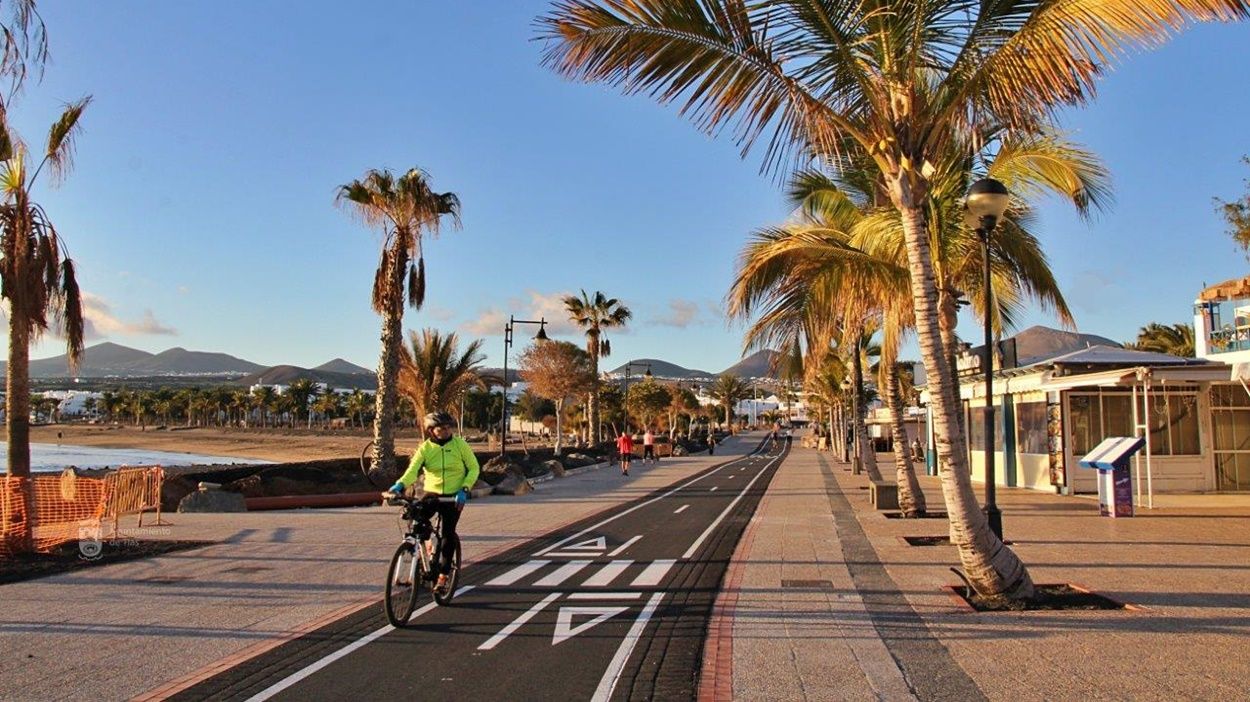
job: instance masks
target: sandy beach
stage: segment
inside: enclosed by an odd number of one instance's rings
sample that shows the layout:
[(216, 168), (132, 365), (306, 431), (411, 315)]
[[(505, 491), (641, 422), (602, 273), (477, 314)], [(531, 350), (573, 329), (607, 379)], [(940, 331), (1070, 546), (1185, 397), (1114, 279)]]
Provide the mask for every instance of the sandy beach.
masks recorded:
[[(236, 428), (143, 429), (130, 425), (103, 425), (60, 424), (31, 427), (31, 442), (114, 448), (136, 448), (257, 459), (279, 462), (358, 457), (371, 438), (371, 430), (240, 429)], [(408, 431), (400, 434), (397, 444), (401, 450), (409, 449), (418, 443), (415, 433)]]

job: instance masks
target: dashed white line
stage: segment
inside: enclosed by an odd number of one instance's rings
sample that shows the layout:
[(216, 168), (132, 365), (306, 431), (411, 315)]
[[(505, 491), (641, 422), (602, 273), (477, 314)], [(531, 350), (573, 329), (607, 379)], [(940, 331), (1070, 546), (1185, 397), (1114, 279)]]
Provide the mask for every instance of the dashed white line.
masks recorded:
[(486, 583), (486, 586), (505, 586), (513, 584), (521, 579), (534, 572), (551, 563), (551, 560), (531, 560)]
[(631, 587), (651, 587), (659, 585), (663, 578), (676, 562), (676, 559), (664, 559), (655, 561), (649, 565), (631, 582)]
[(503, 628), (495, 635), (482, 644), (478, 646), (478, 650), (491, 650), (540, 612), (544, 608), (563, 594), (557, 592), (549, 595)]
[(688, 559), (696, 552), (703, 542), (709, 535), (759, 478), (766, 472), (773, 462), (781, 458), (778, 456), (764, 466), (744, 487), (734, 499), (710, 525), (705, 530), (683, 555), (682, 559)]
[(719, 486), (715, 486), (711, 488), (710, 487), (710, 491), (717, 491), (719, 488)]
[(628, 540), (619, 547), (608, 554), (608, 557), (615, 557), (642, 538), (642, 535), (636, 535)]
[(686, 504), (674, 511), (674, 514), (678, 514), (689, 508), (690, 504)]
[(609, 584), (634, 562), (631, 560), (615, 560), (604, 566), (597, 572), (583, 583), (584, 587), (605, 587)]
[(553, 587), (557, 586), (564, 581), (589, 565), (592, 562), (588, 560), (573, 560), (563, 565), (550, 574), (539, 580), (534, 585), (544, 587)]
[(637, 599), (641, 597), (643, 593), (639, 592), (578, 592), (569, 594), (569, 599), (578, 600), (608, 600)]

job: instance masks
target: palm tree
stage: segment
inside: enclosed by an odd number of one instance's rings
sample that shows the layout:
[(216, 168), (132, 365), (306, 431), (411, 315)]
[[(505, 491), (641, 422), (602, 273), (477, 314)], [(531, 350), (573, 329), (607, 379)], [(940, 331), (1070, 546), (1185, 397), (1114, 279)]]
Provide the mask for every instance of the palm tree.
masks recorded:
[(297, 419), (303, 416), (310, 425), (311, 417), (309, 409), (311, 400), (317, 392), (317, 383), (309, 378), (297, 378), (290, 383), (285, 394), (292, 400)]
[(974, 135), (991, 123), (1029, 130), (1048, 122), (1061, 106), (1082, 104), (1095, 95), (1095, 80), (1110, 61), (1136, 47), (1161, 43), (1188, 21), (1236, 20), (1250, 16), (1247, 0), (1088, 0), (976, 3), (958, 0), (890, 6), (846, 0), (815, 3), (805, 0), (705, 0), (697, 5), (680, 0), (559, 0), (550, 14), (540, 19), (549, 45), (544, 62), (568, 77), (619, 85), (627, 92), (647, 92), (662, 102), (684, 99), (684, 113), (713, 135), (732, 122), (745, 152), (766, 130), (771, 132), (764, 162), (775, 170), (803, 148), (833, 163), (853, 144), (879, 165), (888, 199), (901, 215), (918, 340), (931, 391), (935, 433), (945, 496), (963, 566), (979, 594), (1030, 598), (1033, 585), (1021, 561), (990, 532), (972, 491), (964, 433), (956, 420), (961, 405), (938, 327), (939, 310), (926, 202), (938, 160), (950, 142)]
[(1124, 347), (1138, 350), (1155, 352), (1190, 358), (1195, 357), (1194, 327), (1189, 324), (1181, 323), (1170, 325), (1164, 325), (1152, 322), (1141, 328), (1135, 342), (1126, 343)]
[(381, 226), (383, 233), (382, 256), (374, 278), (372, 306), (382, 317), (381, 353), (377, 373), (378, 391), (376, 395), (372, 469), (386, 475), (395, 473), (394, 440), (394, 419), (397, 408), (396, 374), (403, 342), (402, 325), (406, 291), (408, 304), (418, 310), (424, 303), (425, 283), (422, 234), (438, 235), (443, 215), (451, 216), (455, 226), (459, 226), (460, 201), (454, 193), (438, 193), (431, 188), (429, 175), (415, 167), (397, 178), (387, 170), (370, 170), (363, 178), (341, 186), (337, 198), (339, 204), (350, 208), (365, 224)]
[(725, 421), (731, 433), (733, 430), (733, 410), (740, 401), (747, 397), (749, 390), (749, 386), (744, 380), (733, 374), (726, 373), (718, 376), (710, 391), (713, 398), (719, 401), (724, 408)]
[[(77, 366), (83, 349), (83, 320), (80, 294), (74, 263), (68, 256), (65, 243), (44, 208), (33, 200), (33, 188), (46, 165), (53, 180), (61, 180), (71, 169), (75, 137), (79, 130), (79, 120), (90, 101), (89, 97), (69, 105), (50, 129), (46, 145), (32, 169), (25, 146), (0, 113), (0, 184), (4, 195), (0, 208), (0, 273), (3, 284), (0, 295), (7, 303), (9, 342), (6, 405), (8, 452), (7, 475), (14, 478), (30, 477), (29, 425), (30, 403), (29, 372), (29, 345), (53, 326), (65, 337), (67, 354), (71, 370)], [(33, 516), (34, 500), (27, 480), (22, 490), (26, 513)], [(15, 548), (26, 551), (31, 545), (29, 529), (16, 537)], [(0, 75), (8, 60), (7, 53), (0, 61)], [(11, 50), (11, 38), (6, 37), (5, 48)], [(30, 525), (34, 520), (29, 518), (23, 523)]]
[(562, 299), (571, 320), (580, 327), (584, 328), (587, 339), (586, 349), (591, 358), (592, 371), (595, 379), (593, 388), (588, 396), (588, 411), (592, 444), (601, 441), (599, 409), (599, 375), (598, 362), (600, 357), (610, 356), (610, 342), (602, 337), (603, 330), (623, 326), (632, 318), (632, 312), (615, 298), (607, 298), (601, 291), (596, 291), (593, 297), (588, 296), (585, 290), (580, 290), (580, 297), (569, 295)]
[(453, 331), (444, 336), (434, 329), (425, 329), (420, 334), (409, 332), (409, 346), (401, 349), (400, 364), (397, 387), (400, 393), (412, 402), (418, 422), (426, 413), (437, 411), (450, 411), (458, 407), (459, 398), (469, 389), (485, 387), (481, 374), (481, 364), (486, 358), (481, 352), (483, 341), (479, 339), (469, 343), (462, 353), (459, 349), (459, 338)]

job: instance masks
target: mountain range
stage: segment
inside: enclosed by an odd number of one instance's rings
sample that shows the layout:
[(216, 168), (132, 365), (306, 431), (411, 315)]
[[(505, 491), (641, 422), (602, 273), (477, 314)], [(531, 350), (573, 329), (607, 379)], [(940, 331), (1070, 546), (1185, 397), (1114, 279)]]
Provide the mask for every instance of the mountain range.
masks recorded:
[[(110, 342), (104, 342), (85, 348), (75, 377), (107, 380), (116, 379), (174, 377), (214, 377), (236, 385), (272, 384), (285, 385), (298, 378), (308, 378), (338, 388), (374, 389), (376, 385), (374, 372), (338, 357), (313, 368), (284, 365), (268, 367), (223, 353), (196, 351), (175, 347), (155, 354)], [(776, 352), (761, 351), (747, 357), (720, 373), (688, 368), (658, 359), (641, 359), (632, 361), (631, 372), (641, 376), (648, 364), (655, 377), (673, 379), (713, 378), (724, 373), (732, 373), (741, 377), (770, 377), (768, 366)], [(53, 357), (31, 360), (29, 372), (32, 379), (71, 378), (66, 354)], [(625, 364), (607, 373), (623, 377)], [(517, 369), (509, 368), (509, 380), (519, 380)], [(502, 369), (484, 369), (499, 375)], [(0, 362), (0, 370), (5, 370), (5, 364)]]

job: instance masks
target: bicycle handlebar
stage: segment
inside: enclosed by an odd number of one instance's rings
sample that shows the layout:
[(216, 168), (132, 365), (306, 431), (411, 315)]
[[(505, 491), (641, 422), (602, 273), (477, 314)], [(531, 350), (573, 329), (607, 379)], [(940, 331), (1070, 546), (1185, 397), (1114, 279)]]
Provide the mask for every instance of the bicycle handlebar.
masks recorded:
[[(384, 491), (381, 495), (385, 503), (390, 506), (405, 506), (422, 500), (409, 498), (403, 495)], [(441, 503), (456, 503), (456, 496), (451, 496), (438, 496), (437, 501)]]

